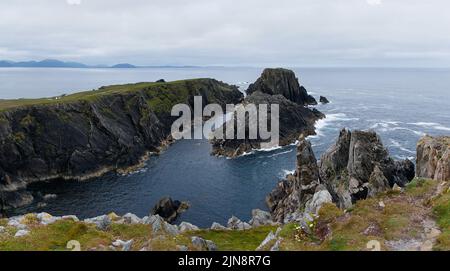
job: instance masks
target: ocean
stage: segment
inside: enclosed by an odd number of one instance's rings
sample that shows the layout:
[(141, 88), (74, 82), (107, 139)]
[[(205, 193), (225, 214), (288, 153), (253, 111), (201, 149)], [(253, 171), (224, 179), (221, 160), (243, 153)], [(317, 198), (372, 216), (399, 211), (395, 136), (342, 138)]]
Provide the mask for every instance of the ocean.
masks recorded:
[[(19, 213), (44, 211), (56, 215), (74, 214), (82, 218), (93, 217), (114, 211), (121, 215), (130, 212), (142, 217), (148, 215), (155, 203), (164, 196), (190, 202), (191, 208), (179, 218), (178, 222), (185, 221), (207, 228), (214, 222), (225, 223), (233, 214), (243, 220), (250, 220), (252, 208), (266, 209), (265, 197), (285, 175), (295, 169), (296, 156), (295, 145), (270, 151), (259, 151), (234, 159), (219, 158), (210, 155), (211, 147), (206, 140), (183, 140), (177, 142), (158, 157), (152, 157), (143, 169), (133, 174), (125, 176), (111, 174), (89, 181), (57, 181), (33, 184), (28, 188), (36, 193), (56, 194), (57, 198), (48, 202), (46, 207), (35, 204), (15, 211)], [(316, 107), (328, 116), (316, 124), (317, 135), (310, 138), (317, 158), (333, 144), (342, 128), (372, 130), (378, 133), (394, 159), (410, 159), (414, 161), (416, 144), (420, 137), (426, 134), (435, 135), (450, 135), (450, 69), (312, 68), (293, 68), (302, 84), (317, 100), (321, 94), (327, 97), (332, 103)], [(97, 88), (104, 85), (162, 80), (168, 81), (182, 79), (211, 77), (238, 86), (243, 90), (261, 74), (262, 68), (160, 68), (138, 69), (90, 69), (0, 68), (0, 99), (49, 97)]]

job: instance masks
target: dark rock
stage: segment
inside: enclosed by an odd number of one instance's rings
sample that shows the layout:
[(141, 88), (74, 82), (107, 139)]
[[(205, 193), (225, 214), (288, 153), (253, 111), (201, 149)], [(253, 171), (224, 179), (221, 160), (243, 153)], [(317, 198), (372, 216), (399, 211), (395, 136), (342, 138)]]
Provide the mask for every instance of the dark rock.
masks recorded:
[(152, 215), (158, 215), (168, 222), (170, 223), (176, 220), (179, 215), (184, 212), (189, 208), (189, 204), (186, 202), (181, 202), (177, 200), (173, 200), (169, 197), (164, 197), (156, 204), (152, 211)]
[(418, 142), (417, 149), (417, 155), (416, 168), (417, 176), (419, 177), (437, 180), (442, 181), (450, 180), (450, 136), (433, 137), (429, 136), (425, 136)]
[(163, 79), (160, 79), (155, 82), (159, 83), (163, 83), (167, 82)]
[(319, 185), (319, 171), (316, 159), (311, 146), (310, 142), (305, 140), (304, 138), (300, 138), (300, 141), (297, 147), (297, 169), (294, 175), (288, 175), (286, 179), (280, 182), (275, 190), (270, 193), (266, 198), (266, 202), (270, 210), (275, 221), (282, 222), (291, 214), (296, 212), (301, 208), (306, 206), (307, 202), (312, 199)]
[[(253, 93), (244, 100), (244, 104), (254, 104), (257, 106), (261, 104), (268, 104), (268, 116), (270, 116), (270, 105), (275, 104), (279, 104), (279, 145), (282, 146), (290, 145), (296, 141), (300, 134), (307, 136), (316, 134), (314, 125), (317, 120), (325, 117), (322, 113), (314, 109), (312, 110), (291, 101), (280, 95), (270, 95), (258, 91)], [(212, 154), (222, 156), (235, 157), (251, 151), (255, 149), (261, 149), (261, 142), (268, 142), (260, 139), (216, 139), (211, 140), (213, 147)], [(235, 118), (225, 124), (223, 130), (225, 133), (227, 125), (234, 125), (235, 138), (238, 130), (236, 117), (235, 113)], [(245, 125), (245, 131), (249, 130), (248, 116)]]
[(388, 187), (392, 187), (396, 184), (402, 186), (411, 181), (415, 175), (411, 172), (414, 168), (411, 162), (407, 160), (403, 161), (395, 161), (390, 157), (388, 152), (375, 132), (355, 131), (351, 132), (343, 129), (335, 145), (330, 148), (321, 158), (320, 165), (320, 177), (333, 197), (334, 202), (338, 203), (341, 208), (350, 208), (356, 201), (386, 190)]
[(326, 97), (322, 96), (321, 95), (319, 101), (321, 102), (319, 103), (326, 104), (330, 103), (328, 99)]
[[(166, 144), (171, 132), (171, 126), (176, 117), (170, 116), (172, 106), (179, 103), (185, 103), (193, 107), (194, 96), (203, 96), (205, 106), (208, 103), (217, 103), (225, 108), (225, 104), (236, 104), (242, 100), (243, 95), (236, 87), (211, 79), (197, 79), (180, 82), (152, 85), (131, 91), (115, 92), (99, 95), (94, 99), (83, 99), (16, 107), (0, 111), (0, 191), (15, 191), (32, 182), (57, 179), (71, 179), (82, 180), (98, 176), (110, 171), (124, 171), (133, 166), (139, 165), (149, 152), (158, 152)], [(12, 207), (11, 203), (16, 206), (16, 201), (13, 196), (8, 196), (4, 207)], [(165, 95), (164, 104), (153, 106), (151, 101), (163, 102), (158, 95)]]
[(293, 71), (280, 68), (275, 69), (265, 69), (259, 79), (254, 83), (250, 85), (247, 91), (247, 94), (250, 95), (258, 91), (266, 94), (273, 95), (282, 95), (289, 100), (298, 104), (303, 105), (314, 105), (318, 103), (313, 97), (309, 95), (304, 87), (300, 85)]

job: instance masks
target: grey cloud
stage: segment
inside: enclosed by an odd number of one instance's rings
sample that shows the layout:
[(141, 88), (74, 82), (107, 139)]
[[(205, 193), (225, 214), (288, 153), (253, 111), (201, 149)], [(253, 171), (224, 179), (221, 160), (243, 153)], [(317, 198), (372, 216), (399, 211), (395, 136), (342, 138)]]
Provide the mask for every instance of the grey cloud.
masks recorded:
[(1, 0), (0, 8), (0, 59), (21, 60), (25, 59), (60, 58), (64, 60), (82, 61), (90, 64), (128, 62), (139, 64), (248, 65), (261, 65), (274, 64), (294, 66), (363, 66), (405, 65), (450, 66), (450, 36), (448, 32), (450, 17), (446, 13), (450, 7), (448, 0), (394, 0), (372, 1), (370, 5), (367, 0), (280, 0), (276, 1), (256, 0), (237, 1), (231, 0), (144, 0), (82, 0), (80, 5), (69, 5), (66, 0)]

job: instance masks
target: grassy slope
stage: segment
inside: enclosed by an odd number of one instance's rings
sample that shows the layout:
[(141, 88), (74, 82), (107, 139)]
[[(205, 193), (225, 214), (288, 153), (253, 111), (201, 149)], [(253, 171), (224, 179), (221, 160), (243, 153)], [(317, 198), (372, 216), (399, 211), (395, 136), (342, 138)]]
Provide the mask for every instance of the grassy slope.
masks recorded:
[(193, 86), (201, 86), (199, 85), (209, 79), (192, 79), (188, 80), (183, 80), (164, 83), (155, 83), (157, 82), (116, 85), (104, 87), (102, 87), (96, 90), (80, 92), (69, 95), (58, 97), (45, 98), (35, 99), (26, 99), (0, 100), (0, 111), (24, 106), (39, 105), (51, 105), (81, 101), (92, 101), (101, 97), (109, 95), (126, 94), (132, 92), (143, 91), (151, 97), (149, 103), (156, 106), (158, 110), (166, 110), (166, 106), (167, 102), (173, 103), (179, 101), (179, 102), (184, 101), (188, 94), (187, 91), (186, 84), (189, 84)]
[[(286, 224), (279, 235), (284, 239), (281, 245), (281, 250), (366, 250), (366, 243), (371, 240), (386, 241), (415, 238), (419, 236), (423, 230), (421, 222), (426, 217), (435, 218), (442, 232), (433, 249), (450, 251), (450, 196), (449, 183), (445, 188), (436, 198), (435, 193), (438, 183), (430, 180), (414, 180), (404, 192), (389, 192), (380, 195), (376, 198), (360, 201), (350, 210), (345, 213), (331, 204), (325, 205), (321, 210), (319, 216), (314, 223), (314, 234), (306, 234), (298, 228), (297, 224)], [(225, 251), (238, 250), (255, 250), (270, 231), (275, 231), (276, 227), (264, 226), (245, 231), (221, 231), (203, 230), (196, 232), (190, 232), (174, 237), (166, 235), (152, 236), (151, 227), (144, 225), (125, 225), (113, 224), (108, 231), (99, 231), (94, 226), (72, 221), (60, 221), (48, 226), (37, 225), (35, 215), (27, 215), (27, 223), (31, 229), (31, 235), (20, 238), (14, 238), (15, 229), (7, 226), (6, 233), (0, 234), (0, 250), (66, 250), (66, 243), (71, 240), (79, 240), (83, 250), (107, 250), (112, 241), (119, 239), (124, 240), (134, 239), (133, 251), (145, 247), (150, 250), (176, 250), (178, 245), (184, 245), (194, 249), (190, 243), (190, 236), (199, 236), (215, 242), (219, 250)], [(374, 229), (368, 233), (363, 233), (370, 225)], [(6, 226), (6, 220), (0, 220), (0, 226)], [(379, 206), (380, 201), (384, 202), (385, 208)], [(382, 250), (387, 248), (382, 244)]]

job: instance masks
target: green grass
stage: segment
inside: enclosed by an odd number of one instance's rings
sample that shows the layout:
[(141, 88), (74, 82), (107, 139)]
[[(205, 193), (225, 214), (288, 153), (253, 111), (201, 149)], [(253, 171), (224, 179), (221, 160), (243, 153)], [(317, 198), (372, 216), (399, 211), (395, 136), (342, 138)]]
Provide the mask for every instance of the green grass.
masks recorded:
[[(123, 95), (129, 93), (141, 91), (149, 96), (149, 104), (156, 107), (156, 111), (161, 110), (167, 111), (168, 108), (175, 103), (185, 101), (185, 100), (189, 93), (189, 89), (200, 89), (209, 79), (190, 79), (163, 83), (150, 82), (131, 84), (117, 85), (102, 87), (96, 90), (85, 91), (63, 96), (35, 99), (26, 99), (0, 100), (0, 111), (19, 107), (37, 105), (50, 105), (83, 101), (89, 102), (94, 101), (102, 97), (110, 95)], [(28, 123), (27, 119), (24, 123)]]
[(223, 251), (254, 251), (261, 243), (267, 236), (271, 231), (275, 232), (278, 227), (270, 226), (263, 226), (261, 227), (253, 228), (249, 230), (241, 231), (232, 231), (226, 230), (222, 231), (210, 230), (204, 230), (189, 234), (189, 236), (198, 236), (204, 238), (204, 239), (213, 241), (217, 246), (218, 250)]
[(438, 237), (437, 243), (436, 250), (450, 251), (450, 194), (447, 190), (446, 192), (437, 198), (433, 203), (433, 213), (437, 220), (438, 225), (443, 233)]

